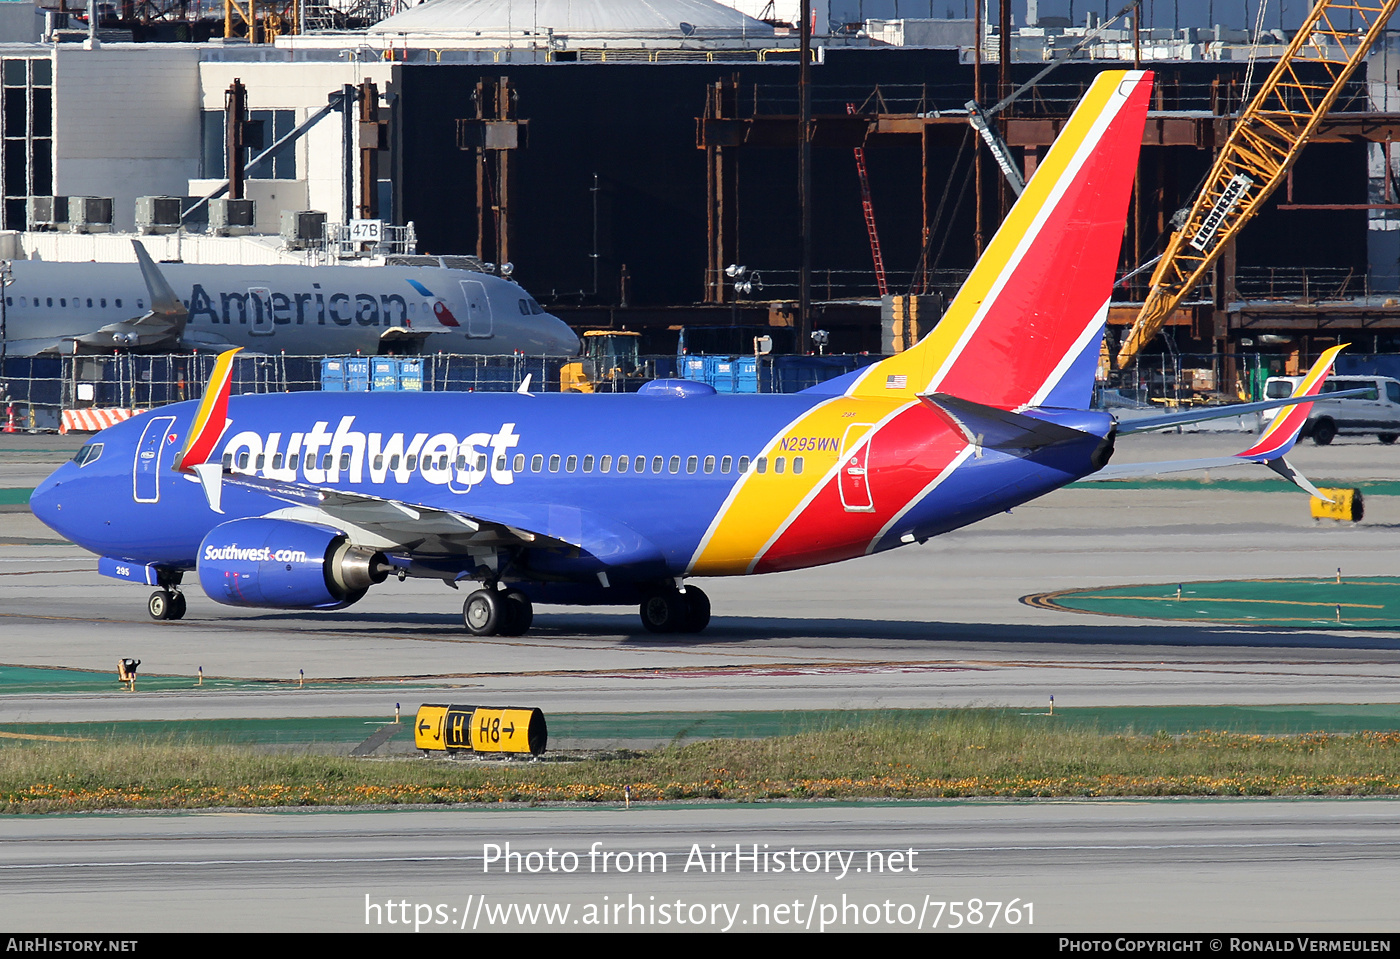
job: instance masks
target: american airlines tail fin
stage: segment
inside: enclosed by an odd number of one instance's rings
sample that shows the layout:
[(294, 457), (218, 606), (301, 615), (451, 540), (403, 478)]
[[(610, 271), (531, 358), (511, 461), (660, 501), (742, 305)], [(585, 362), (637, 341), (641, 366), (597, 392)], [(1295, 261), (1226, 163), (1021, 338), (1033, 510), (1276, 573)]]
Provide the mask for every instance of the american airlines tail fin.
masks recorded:
[(1098, 75), (935, 329), (910, 350), (868, 367), (847, 389), (847, 394), (896, 398), (938, 392), (1005, 409), (1035, 406), (1088, 407), (1142, 139), (1152, 79), (1150, 71), (1106, 71)]

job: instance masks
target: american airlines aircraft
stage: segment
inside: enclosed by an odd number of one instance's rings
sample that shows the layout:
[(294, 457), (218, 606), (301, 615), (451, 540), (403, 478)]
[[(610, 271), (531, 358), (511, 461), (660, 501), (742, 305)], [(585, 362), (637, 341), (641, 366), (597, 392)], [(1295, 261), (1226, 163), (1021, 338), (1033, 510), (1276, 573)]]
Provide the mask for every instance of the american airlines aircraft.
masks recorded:
[(138, 264), (13, 260), (11, 284), (5, 288), (6, 352), (10, 357), (48, 353), (166, 352), (193, 349), (223, 350), (235, 346), (256, 352), (302, 354), (451, 352), (481, 354), (576, 355), (580, 342), (566, 324), (547, 312), (519, 285), (503, 276), (443, 266), (303, 266), (155, 264), (139, 242), (133, 241)]

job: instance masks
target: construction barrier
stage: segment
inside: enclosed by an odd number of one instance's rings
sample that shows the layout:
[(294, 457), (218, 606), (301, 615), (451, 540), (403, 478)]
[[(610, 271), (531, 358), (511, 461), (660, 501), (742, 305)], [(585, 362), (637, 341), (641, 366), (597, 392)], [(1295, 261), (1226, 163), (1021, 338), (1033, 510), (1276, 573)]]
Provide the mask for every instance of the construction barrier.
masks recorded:
[(95, 433), (110, 426), (116, 426), (120, 421), (132, 419), (138, 413), (143, 413), (147, 410), (107, 410), (92, 407), (84, 410), (63, 410), (63, 420), (59, 427), (59, 433)]
[(71, 432), (96, 432), (126, 420), (146, 410), (122, 409), (84, 408), (86, 409), (66, 409), (62, 411), (60, 434)]

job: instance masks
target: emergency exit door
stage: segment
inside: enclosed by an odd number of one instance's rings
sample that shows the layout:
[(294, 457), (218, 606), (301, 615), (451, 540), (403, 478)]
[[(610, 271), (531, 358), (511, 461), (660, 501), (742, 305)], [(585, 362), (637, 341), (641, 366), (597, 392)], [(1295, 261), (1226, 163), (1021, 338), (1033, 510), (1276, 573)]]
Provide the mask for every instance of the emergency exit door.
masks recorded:
[(869, 438), (874, 424), (849, 425), (842, 438), (838, 472), (838, 489), (843, 507), (847, 512), (874, 512), (873, 500), (868, 478)]
[(493, 326), (491, 304), (485, 285), (481, 281), (471, 280), (459, 281), (467, 307), (467, 325), (466, 336), (476, 338), (487, 338), (493, 336)]

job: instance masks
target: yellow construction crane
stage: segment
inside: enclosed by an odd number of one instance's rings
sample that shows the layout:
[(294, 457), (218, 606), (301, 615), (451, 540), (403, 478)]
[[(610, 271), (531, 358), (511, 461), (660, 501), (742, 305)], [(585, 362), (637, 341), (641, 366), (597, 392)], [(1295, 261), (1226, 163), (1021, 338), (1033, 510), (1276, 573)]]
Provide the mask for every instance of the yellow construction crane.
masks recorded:
[(279, 34), (299, 34), (301, 30), (301, 0), (246, 0), (246, 9), (240, 0), (224, 0), (225, 20), (225, 38), (239, 37), (238, 24), (242, 24), (245, 38), (251, 43), (272, 43)]
[[(1241, 114), (1181, 229), (1173, 233), (1152, 277), (1152, 287), (1117, 358), (1120, 368), (1142, 350), (1243, 226), (1283, 180), (1302, 149), (1340, 95), (1345, 84), (1378, 37), (1400, 0), (1318, 0), (1273, 71)], [(1318, 79), (1306, 81), (1299, 73), (1300, 67)], [(1346, 19), (1360, 23), (1359, 29), (1347, 29)]]

